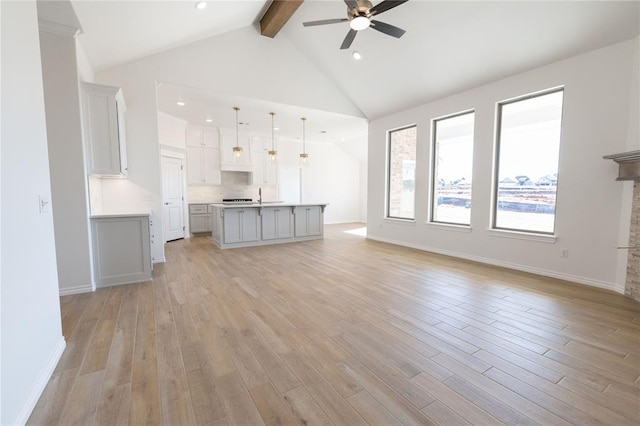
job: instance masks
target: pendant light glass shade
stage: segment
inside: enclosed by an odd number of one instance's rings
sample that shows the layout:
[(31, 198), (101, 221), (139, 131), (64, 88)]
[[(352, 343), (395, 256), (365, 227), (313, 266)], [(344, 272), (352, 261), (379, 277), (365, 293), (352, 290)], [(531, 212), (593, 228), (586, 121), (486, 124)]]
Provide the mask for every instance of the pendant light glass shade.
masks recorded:
[(306, 123), (307, 117), (303, 117), (301, 118), (303, 126), (302, 131), (302, 138), (303, 152), (299, 154), (300, 160), (300, 162), (303, 166), (308, 165), (309, 155), (306, 151)]
[(270, 112), (271, 118), (271, 130), (272, 136), (271, 134), (272, 141), (271, 150), (267, 151), (269, 156), (272, 161), (275, 161), (277, 157), (277, 152), (275, 149), (275, 139), (274, 130), (275, 132), (274, 123), (274, 117), (276, 113), (274, 112)]
[(243, 148), (239, 146), (239, 128), (238, 111), (241, 109), (237, 106), (232, 108), (235, 110), (236, 118), (236, 144), (237, 145), (232, 148), (234, 160), (238, 158), (242, 155), (243, 149)]

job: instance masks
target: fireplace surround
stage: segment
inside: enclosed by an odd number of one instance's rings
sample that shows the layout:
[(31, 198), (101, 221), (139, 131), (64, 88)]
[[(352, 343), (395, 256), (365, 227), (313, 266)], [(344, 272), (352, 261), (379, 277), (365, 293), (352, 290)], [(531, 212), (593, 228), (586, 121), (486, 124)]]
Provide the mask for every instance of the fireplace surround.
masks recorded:
[(634, 299), (640, 301), (640, 192), (640, 150), (604, 156), (603, 158), (615, 161), (618, 165), (618, 176), (616, 180), (621, 181), (634, 181), (632, 207), (628, 246), (618, 248), (624, 250), (628, 250), (625, 289), (625, 295)]

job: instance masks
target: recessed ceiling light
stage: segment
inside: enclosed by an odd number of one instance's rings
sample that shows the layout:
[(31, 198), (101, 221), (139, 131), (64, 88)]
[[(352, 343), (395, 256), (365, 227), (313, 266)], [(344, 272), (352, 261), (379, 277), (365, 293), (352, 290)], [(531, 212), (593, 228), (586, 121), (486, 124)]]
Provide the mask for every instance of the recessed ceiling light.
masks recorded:
[(360, 52), (356, 51), (355, 50), (352, 54), (353, 58), (356, 60), (361, 60), (362, 58), (362, 56)]
[(181, 101), (177, 101), (176, 104), (179, 106), (185, 106), (185, 102)]
[(209, 123), (211, 123), (213, 120), (210, 118), (206, 118), (206, 120), (205, 121)]
[(199, 1), (195, 4), (195, 8), (199, 10), (205, 9), (207, 6), (207, 2), (205, 1)]
[(278, 131), (279, 129), (279, 127), (274, 127), (273, 129), (274, 131)]

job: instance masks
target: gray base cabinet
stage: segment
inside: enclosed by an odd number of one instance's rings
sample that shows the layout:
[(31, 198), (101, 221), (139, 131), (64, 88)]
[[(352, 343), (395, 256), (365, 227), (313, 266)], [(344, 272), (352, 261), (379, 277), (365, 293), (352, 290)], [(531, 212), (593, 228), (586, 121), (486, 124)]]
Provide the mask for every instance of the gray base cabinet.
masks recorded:
[(271, 207), (271, 208), (262, 208), (262, 240), (289, 239), (293, 237), (293, 215), (291, 207)]
[(101, 287), (146, 281), (151, 279), (152, 264), (150, 242), (150, 226), (149, 215), (124, 215), (120, 216), (103, 216), (91, 218), (93, 258), (94, 262), (94, 279), (97, 287)]
[(222, 249), (284, 243), (317, 239), (323, 238), (323, 216), (326, 204), (316, 205), (283, 204), (261, 205), (233, 205), (211, 204), (213, 214), (210, 221), (210, 227), (212, 231), (212, 240), (216, 246)]
[(206, 233), (211, 232), (211, 216), (212, 212), (211, 207), (207, 204), (189, 204), (189, 230), (191, 234)]
[(299, 237), (315, 236), (323, 234), (323, 215), (321, 206), (302, 206), (294, 208), (295, 222), (295, 236)]
[(225, 244), (241, 243), (257, 241), (260, 239), (259, 232), (260, 227), (259, 220), (259, 209), (253, 208), (247, 208), (245, 209), (229, 209), (224, 211), (223, 229), (224, 233), (223, 239)]

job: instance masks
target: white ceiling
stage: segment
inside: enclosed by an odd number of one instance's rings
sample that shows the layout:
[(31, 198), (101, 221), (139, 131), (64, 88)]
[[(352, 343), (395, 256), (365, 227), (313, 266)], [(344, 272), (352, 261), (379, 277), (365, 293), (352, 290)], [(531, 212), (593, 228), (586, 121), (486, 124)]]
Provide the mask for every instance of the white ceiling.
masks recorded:
[[(347, 23), (304, 28), (301, 22), (344, 17), (347, 9), (342, 0), (306, 0), (273, 41), (289, 42), (343, 91), (363, 113), (366, 118), (371, 119), (431, 101), (574, 55), (635, 37), (640, 31), (640, 1), (468, 1), (436, 1), (412, 0), (380, 15), (379, 20), (401, 27), (408, 32), (398, 40), (371, 29), (359, 32), (350, 50), (339, 50), (340, 45), (349, 28)], [(195, 1), (97, 1), (75, 0), (71, 1), (84, 30), (80, 40), (93, 66), (98, 70), (238, 28), (253, 26), (259, 38), (258, 22), (269, 2), (244, 0), (225, 1), (213, 0), (203, 12), (194, 8)], [(254, 106), (265, 118), (267, 132), (270, 124), (267, 108), (282, 108), (276, 117), (299, 121), (301, 113), (314, 112), (240, 99), (247, 114)], [(174, 97), (178, 88), (159, 89), (161, 110), (200, 122), (208, 112), (204, 109), (186, 115), (172, 107), (173, 98), (163, 99), (163, 92)], [(211, 99), (217, 96), (183, 88), (185, 96), (193, 97), (191, 105), (202, 104), (215, 109)], [(355, 49), (363, 54), (362, 61), (354, 61), (351, 54)], [(259, 116), (248, 121), (260, 122)], [(339, 132), (339, 125), (332, 131)]]

